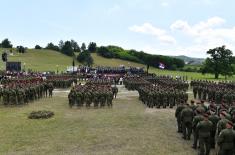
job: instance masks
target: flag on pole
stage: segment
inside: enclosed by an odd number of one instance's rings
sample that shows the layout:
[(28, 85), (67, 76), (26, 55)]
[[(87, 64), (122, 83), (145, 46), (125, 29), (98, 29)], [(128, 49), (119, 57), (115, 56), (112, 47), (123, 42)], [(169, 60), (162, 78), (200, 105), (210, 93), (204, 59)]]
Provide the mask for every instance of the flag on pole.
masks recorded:
[(165, 64), (164, 64), (160, 62), (159, 65), (160, 70), (161, 69), (165, 69)]

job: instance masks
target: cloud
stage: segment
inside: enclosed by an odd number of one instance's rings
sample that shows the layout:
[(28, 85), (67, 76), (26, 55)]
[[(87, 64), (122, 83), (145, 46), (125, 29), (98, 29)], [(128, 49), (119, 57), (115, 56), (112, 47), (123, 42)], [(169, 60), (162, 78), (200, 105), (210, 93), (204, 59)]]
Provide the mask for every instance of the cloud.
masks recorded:
[(229, 27), (225, 27), (226, 20), (220, 17), (213, 17), (206, 20), (197, 22), (196, 24), (192, 24), (187, 21), (183, 20), (178, 20), (174, 22), (170, 25), (168, 29), (161, 29), (153, 26), (149, 23), (146, 23), (140, 26), (135, 25), (129, 28), (131, 31), (144, 34), (149, 35), (155, 36), (161, 43), (164, 43), (164, 45), (155, 43), (144, 46), (143, 48), (151, 53), (158, 52), (154, 54), (177, 55), (181, 54), (198, 57), (206, 57), (206, 51), (212, 48), (218, 47), (224, 45), (231, 50), (235, 52), (235, 26)]
[(161, 43), (168, 44), (175, 44), (176, 42), (176, 41), (173, 36), (168, 35), (166, 31), (163, 29), (162, 29), (155, 27), (149, 23), (145, 23), (141, 26), (136, 25), (129, 27), (129, 29), (130, 31), (144, 34), (155, 36)]
[(194, 46), (201, 45), (209, 49), (215, 47), (223, 45), (228, 45), (233, 48), (234, 47), (230, 45), (235, 43), (235, 27), (229, 28), (224, 28), (223, 25), (226, 21), (225, 19), (218, 17), (214, 17), (210, 18), (206, 21), (202, 21), (197, 24), (193, 25), (188, 24), (188, 22), (186, 21), (179, 20), (173, 23), (170, 27), (172, 31), (177, 31), (181, 32), (192, 39), (192, 44), (197, 44)]
[(219, 26), (225, 23), (225, 20), (219, 17), (215, 17), (211, 18), (206, 21), (202, 21), (197, 24), (192, 26), (188, 24), (188, 21), (178, 20), (175, 22), (170, 26), (171, 30), (179, 30), (185, 33), (186, 34), (193, 36), (199, 36), (203, 35), (206, 31), (212, 30), (213, 27)]

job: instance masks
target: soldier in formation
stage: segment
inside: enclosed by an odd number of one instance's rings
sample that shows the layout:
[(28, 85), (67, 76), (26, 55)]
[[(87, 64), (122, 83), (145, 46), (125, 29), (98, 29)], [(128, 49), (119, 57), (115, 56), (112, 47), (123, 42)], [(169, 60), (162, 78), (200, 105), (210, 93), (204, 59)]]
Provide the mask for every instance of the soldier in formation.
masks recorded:
[[(150, 108), (157, 107), (155, 108), (160, 108), (161, 106), (165, 109), (168, 105), (171, 109), (174, 106), (179, 104), (182, 99), (184, 101), (182, 102), (187, 102), (188, 98), (188, 96), (186, 92), (188, 86), (183, 83), (182, 81), (170, 79), (165, 77), (166, 78), (161, 77), (155, 78), (155, 80), (154, 84), (144, 79), (143, 77), (133, 75), (124, 78), (124, 83), (125, 87), (129, 90), (137, 90), (139, 94), (139, 98), (144, 104)], [(164, 81), (166, 80), (167, 82)]]
[(194, 114), (192, 109), (190, 108), (189, 104), (186, 104), (186, 105), (182, 111), (181, 112), (181, 117), (180, 115), (181, 119), (180, 118), (182, 125), (183, 139), (188, 139), (189, 141), (191, 136), (192, 130), (192, 123)]
[(113, 87), (112, 86), (112, 90), (113, 98), (116, 98), (118, 91), (118, 89), (116, 85)]
[(100, 67), (96, 67), (95, 69), (97, 72), (97, 74), (127, 74), (125, 73), (130, 72), (132, 74), (140, 74), (144, 73), (144, 72), (143, 68), (131, 67), (125, 68), (124, 66), (118, 67), (112, 67), (102, 66), (98, 66)]
[(172, 78), (174, 77), (168, 76), (158, 76), (154, 74), (150, 74), (152, 75), (142, 75), (141, 77), (145, 80), (150, 82), (155, 85), (159, 85), (173, 87), (175, 89), (184, 90), (184, 91), (188, 90), (189, 86), (189, 85), (186, 81), (178, 80), (180, 79), (176, 80)]
[(54, 84), (53, 85), (53, 87), (57, 88), (61, 88), (65, 89), (66, 88), (70, 88), (73, 83), (77, 84), (77, 78), (76, 76), (64, 75), (52, 75), (54, 76), (49, 76), (45, 77), (47, 78), (47, 82), (50, 83)]
[(209, 81), (195, 80), (193, 81), (191, 81), (191, 86), (193, 90), (194, 97), (195, 99), (211, 101), (215, 101), (216, 104), (220, 104), (223, 102), (224, 102), (229, 105), (233, 105), (232, 104), (235, 100), (235, 83), (233, 82), (221, 82), (217, 83)]
[(52, 95), (54, 88), (54, 86), (52, 82), (48, 83), (49, 98), (50, 97), (52, 97), (53, 93)]
[(218, 140), (218, 144), (220, 148), (218, 155), (234, 155), (235, 151), (235, 144), (234, 146), (235, 140), (235, 131), (233, 129), (233, 125), (234, 125), (230, 120), (226, 125), (226, 129), (222, 130), (220, 134), (219, 135)]
[(31, 78), (33, 79), (29, 79), (17, 81), (12, 81), (4, 85), (3, 84), (3, 88), (1, 88), (1, 91), (2, 101), (4, 105), (21, 105), (26, 104), (47, 96), (47, 92), (49, 91), (49, 85), (47, 82), (43, 82), (41, 79), (37, 79)]
[(94, 108), (109, 106), (107, 107), (112, 107), (113, 93), (110, 81), (102, 79), (96, 80), (91, 80), (84, 85), (77, 85), (71, 89), (71, 90), (68, 96), (69, 102), (69, 106), (71, 107), (75, 105), (76, 105), (79, 107), (86, 105), (86, 107), (90, 107), (93, 102)]
[(133, 75), (131, 76), (125, 77), (123, 82), (125, 86), (125, 88), (131, 91), (138, 90), (139, 87), (142, 86), (148, 85), (147, 86), (153, 85), (151, 83), (145, 80), (139, 76), (135, 76)]
[(187, 102), (188, 98), (188, 96), (184, 91), (171, 88), (171, 87), (156, 86), (148, 85), (150, 86), (145, 86), (139, 87), (138, 91), (139, 93), (139, 98), (143, 103), (144, 104), (150, 108), (157, 107), (155, 108), (159, 108), (161, 107), (166, 108), (168, 105), (171, 109), (172, 108), (176, 105), (180, 105), (179, 104), (182, 100), (184, 103)]
[[(183, 137), (186, 141), (190, 139), (190, 131), (192, 126), (193, 136), (193, 144), (192, 148), (198, 149), (198, 141), (199, 143), (199, 155), (210, 155), (210, 150), (216, 148), (216, 143), (218, 144), (219, 152), (218, 150), (219, 155), (234, 155), (235, 151), (235, 137), (234, 133), (235, 133), (234, 129), (235, 129), (234, 125), (235, 121), (235, 109), (234, 107), (235, 103), (232, 104), (232, 106), (227, 106), (223, 103), (220, 105), (216, 105), (215, 102), (210, 102), (208, 107), (205, 105), (204, 101), (198, 102), (197, 101), (197, 105), (191, 106), (188, 104), (183, 102), (176, 108), (175, 115), (177, 119), (178, 132), (183, 133)], [(186, 121), (191, 121), (190, 125), (186, 126)]]

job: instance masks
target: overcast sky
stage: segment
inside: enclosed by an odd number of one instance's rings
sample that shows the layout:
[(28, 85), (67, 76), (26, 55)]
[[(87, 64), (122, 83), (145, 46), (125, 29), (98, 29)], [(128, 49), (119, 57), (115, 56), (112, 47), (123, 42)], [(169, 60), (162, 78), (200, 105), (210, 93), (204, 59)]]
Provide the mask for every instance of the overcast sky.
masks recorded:
[(33, 47), (37, 44), (44, 46), (49, 42), (57, 43), (61, 40), (67, 40), (74, 39), (81, 45), (82, 42), (88, 43), (92, 41), (96, 42), (98, 46), (105, 45), (116, 45), (128, 49), (142, 50), (149, 53), (167, 55), (184, 55), (196, 57), (206, 57), (206, 51), (210, 48), (225, 45), (235, 53), (235, 16), (234, 12), (235, 6), (235, 1), (231, 0), (0, 0), (1, 7), (0, 12), (0, 41), (8, 37), (14, 46), (21, 45), (29, 47)]

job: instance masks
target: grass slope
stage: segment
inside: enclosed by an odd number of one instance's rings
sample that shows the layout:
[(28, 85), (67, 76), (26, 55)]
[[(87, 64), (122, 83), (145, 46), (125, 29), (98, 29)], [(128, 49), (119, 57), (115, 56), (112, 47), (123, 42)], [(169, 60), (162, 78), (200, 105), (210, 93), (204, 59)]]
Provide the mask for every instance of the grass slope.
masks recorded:
[[(58, 52), (49, 50), (38, 50), (30, 49), (24, 54), (20, 54), (14, 51), (13, 50), (13, 55), (8, 57), (9, 61), (21, 61), (22, 63), (22, 68), (24, 68), (23, 64), (26, 63), (25, 68), (27, 69), (31, 69), (37, 71), (56, 71), (57, 69), (57, 64), (58, 66), (58, 70), (61, 71), (65, 71), (67, 67), (72, 65), (72, 57), (69, 57)], [(95, 53), (91, 53), (94, 60), (94, 66), (108, 66), (117, 67), (121, 65), (129, 66), (144, 67), (145, 67), (146, 70), (146, 65), (141, 64), (128, 61), (119, 59), (110, 59), (99, 56)], [(176, 71), (162, 70), (150, 67), (150, 72), (162, 75), (182, 76), (187, 76), (189, 80), (194, 79), (205, 79), (212, 80), (214, 79), (214, 75), (210, 74), (202, 75), (201, 73), (187, 72)], [(1, 60), (0, 63), (0, 70), (5, 69), (5, 65)], [(235, 80), (235, 78), (233, 77), (229, 77), (228, 80)], [(220, 80), (224, 80), (224, 76), (220, 76)], [(0, 53), (2, 53), (4, 49), (0, 49)], [(81, 63), (76, 62), (76, 65), (79, 65)]]
[(58, 64), (58, 69), (61, 71), (66, 69), (66, 68), (72, 64), (72, 57), (66, 56), (58, 52), (53, 51), (49, 50), (27, 50), (27, 52), (23, 54), (18, 53), (14, 52), (14, 55), (10, 56), (9, 57), (9, 61), (21, 61), (22, 63), (22, 68), (24, 63), (26, 64), (25, 67), (26, 69), (30, 69), (29, 68), (36, 71), (56, 71)]

